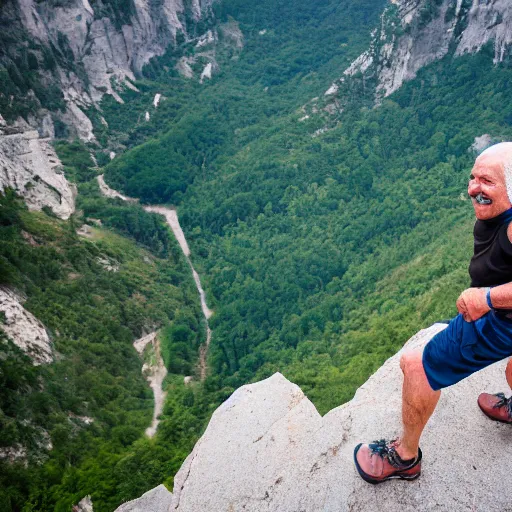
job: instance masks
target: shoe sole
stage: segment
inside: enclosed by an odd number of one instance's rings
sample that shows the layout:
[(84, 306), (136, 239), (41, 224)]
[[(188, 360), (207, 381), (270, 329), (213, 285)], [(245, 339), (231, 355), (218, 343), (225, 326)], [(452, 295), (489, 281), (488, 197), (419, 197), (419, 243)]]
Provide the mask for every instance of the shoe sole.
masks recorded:
[(499, 419), (492, 416), (485, 410), (481, 407), (479, 403), (478, 403), (480, 410), (490, 419), (494, 421), (506, 424), (512, 424), (512, 421), (508, 421)]
[(360, 466), (357, 460), (357, 454), (362, 444), (361, 443), (355, 447), (354, 452), (354, 462), (357, 470), (362, 479), (369, 483), (374, 485), (379, 484), (386, 481), (394, 479), (399, 479), (408, 481), (412, 481), (416, 479), (421, 475), (421, 471), (415, 474), (410, 476), (408, 475), (394, 474), (382, 479), (376, 479), (369, 476)]

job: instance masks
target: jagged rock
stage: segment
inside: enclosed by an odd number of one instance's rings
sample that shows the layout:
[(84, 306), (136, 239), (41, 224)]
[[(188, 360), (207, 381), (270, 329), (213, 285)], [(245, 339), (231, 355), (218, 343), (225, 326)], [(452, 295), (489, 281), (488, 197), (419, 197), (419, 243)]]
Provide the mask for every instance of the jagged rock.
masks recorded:
[(46, 206), (50, 208), (54, 214), (66, 220), (75, 210), (76, 187), (68, 182), (61, 171), (61, 163), (48, 140), (40, 139), (37, 130), (0, 136), (0, 191), (11, 188), (24, 198), (29, 209), (39, 210)]
[(201, 74), (200, 79), (200, 83), (203, 83), (205, 79), (211, 79), (213, 66), (211, 62), (209, 62), (204, 68)]
[(180, 74), (182, 76), (186, 78), (193, 78), (194, 74), (192, 67), (191, 67), (196, 61), (195, 57), (191, 56), (191, 57), (181, 57), (175, 67)]
[(94, 234), (92, 229), (89, 225), (85, 224), (84, 223), (81, 227), (76, 230), (77, 235), (82, 236), (86, 238), (93, 238)]
[(138, 499), (125, 503), (117, 508), (115, 512), (168, 512), (170, 509), (172, 495), (163, 484), (147, 492)]
[(0, 327), (11, 340), (32, 359), (34, 365), (38, 365), (44, 363), (49, 363), (53, 361), (53, 357), (50, 340), (45, 328), (39, 320), (22, 306), (23, 300), (16, 293), (4, 287), (0, 287), (0, 311), (4, 316), (4, 321), (0, 323)]
[(118, 261), (105, 255), (101, 255), (103, 256), (98, 256), (95, 261), (100, 265), (107, 271), (112, 272), (118, 272), (120, 268), (120, 265)]
[(78, 504), (73, 506), (72, 511), (73, 512), (93, 512), (93, 505), (92, 500), (90, 495), (84, 497)]
[(372, 33), (372, 41), (369, 49), (356, 59), (344, 73), (345, 77), (361, 73), (374, 74), (377, 78), (377, 98), (388, 96), (399, 88), (404, 81), (414, 78), (419, 69), (445, 56), (453, 46), (456, 55), (478, 52), (488, 41), (494, 41), (494, 63), (505, 61), (509, 47), (512, 43), (512, 3), (507, 0), (474, 0), (470, 3), (459, 0), (443, 0), (432, 17), (428, 17), (425, 13), (434, 8), (431, 0), (390, 0), (390, 5), (382, 16), (380, 28)]
[[(215, 412), (205, 433), (176, 475), (171, 510), (180, 512), (237, 511), (315, 512), (320, 511), (449, 511), (470, 510), (492, 512), (511, 511), (512, 493), (509, 461), (512, 456), (512, 430), (510, 426), (492, 422), (479, 411), (475, 398), (483, 391), (494, 392), (506, 389), (504, 374), (505, 362), (496, 364), (445, 390), (422, 440), (424, 459), (422, 477), (414, 482), (393, 481), (375, 487), (359, 479), (353, 463), (353, 449), (357, 443), (399, 434), (402, 378), (398, 354), (387, 361), (357, 392), (353, 400), (333, 410), (322, 418), (300, 389), (278, 373), (263, 381), (240, 388)], [(406, 348), (421, 347), (436, 333), (445, 328), (445, 324), (436, 324), (420, 332), (407, 343)], [(151, 502), (147, 502), (145, 511), (155, 510)]]
[(486, 149), (493, 144), (493, 140), (490, 134), (484, 134), (483, 135), (475, 137), (474, 141), (470, 148), (470, 151), (472, 151), (478, 154), (485, 150)]

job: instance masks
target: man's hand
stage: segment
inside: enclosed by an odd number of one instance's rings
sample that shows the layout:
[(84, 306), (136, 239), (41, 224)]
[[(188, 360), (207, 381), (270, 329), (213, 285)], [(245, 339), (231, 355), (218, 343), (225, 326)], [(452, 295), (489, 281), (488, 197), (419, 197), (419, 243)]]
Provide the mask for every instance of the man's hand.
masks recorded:
[(489, 307), (486, 300), (486, 290), (481, 288), (469, 288), (462, 292), (457, 300), (456, 304), (458, 311), (462, 314), (465, 321), (470, 322), (477, 320), (490, 311)]

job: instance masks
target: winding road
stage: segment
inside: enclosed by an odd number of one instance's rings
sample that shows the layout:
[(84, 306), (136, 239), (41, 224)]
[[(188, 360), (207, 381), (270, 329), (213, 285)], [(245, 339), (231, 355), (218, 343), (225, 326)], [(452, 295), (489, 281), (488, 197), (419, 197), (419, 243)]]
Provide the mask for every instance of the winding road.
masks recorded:
[[(198, 368), (201, 381), (207, 377), (207, 356), (212, 334), (208, 321), (214, 312), (207, 307), (205, 291), (201, 284), (200, 278), (190, 259), (191, 252), (183, 232), (181, 228), (176, 210), (165, 206), (155, 205), (147, 205), (143, 208), (148, 212), (163, 215), (171, 229), (189, 265), (199, 294), (202, 313), (204, 317), (206, 326), (206, 339), (199, 349), (199, 355)], [(156, 332), (134, 342), (134, 346), (141, 355), (147, 344), (152, 343), (156, 357), (155, 365), (144, 364), (143, 370), (149, 383), (153, 390), (155, 399), (155, 404), (152, 425), (145, 432), (150, 438), (155, 435), (158, 424), (158, 418), (162, 411), (166, 395), (162, 388), (162, 384), (167, 372), (160, 353), (160, 345)], [(124, 195), (109, 187), (104, 180), (104, 175), (99, 175), (97, 179), (100, 190), (105, 197), (118, 198), (128, 202), (138, 202), (138, 200)]]

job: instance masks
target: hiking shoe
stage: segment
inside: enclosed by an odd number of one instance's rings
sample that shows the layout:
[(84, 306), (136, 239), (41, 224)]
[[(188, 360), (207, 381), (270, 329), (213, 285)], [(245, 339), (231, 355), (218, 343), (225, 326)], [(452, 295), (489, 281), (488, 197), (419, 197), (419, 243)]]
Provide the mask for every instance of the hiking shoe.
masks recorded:
[(354, 459), (356, 467), (361, 477), (366, 481), (373, 484), (377, 484), (392, 479), (414, 480), (420, 476), (421, 472), (421, 465), (422, 453), (419, 449), (417, 458), (407, 461), (401, 459), (396, 450), (397, 443), (396, 440), (388, 442), (383, 439), (369, 444), (359, 444), (354, 451)]
[(482, 393), (478, 398), (478, 405), (485, 415), (493, 420), (505, 423), (512, 424), (512, 397), (507, 399), (503, 393), (492, 394)]

